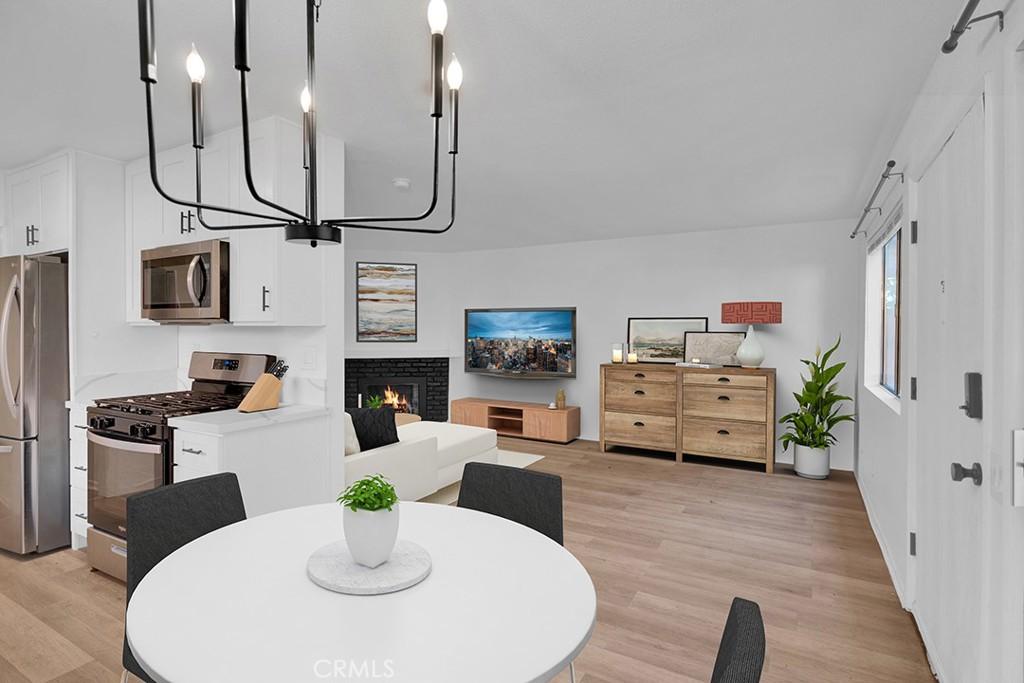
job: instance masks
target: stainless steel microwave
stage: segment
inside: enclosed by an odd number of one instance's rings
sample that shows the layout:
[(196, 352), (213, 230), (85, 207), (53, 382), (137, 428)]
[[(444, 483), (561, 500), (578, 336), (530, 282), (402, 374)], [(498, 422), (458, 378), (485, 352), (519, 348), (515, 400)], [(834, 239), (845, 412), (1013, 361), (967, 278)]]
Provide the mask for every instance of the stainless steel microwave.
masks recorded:
[(200, 242), (168, 246), (141, 251), (141, 316), (161, 323), (180, 323), (195, 324), (224, 323), (229, 321), (229, 243), (222, 240), (209, 240)]

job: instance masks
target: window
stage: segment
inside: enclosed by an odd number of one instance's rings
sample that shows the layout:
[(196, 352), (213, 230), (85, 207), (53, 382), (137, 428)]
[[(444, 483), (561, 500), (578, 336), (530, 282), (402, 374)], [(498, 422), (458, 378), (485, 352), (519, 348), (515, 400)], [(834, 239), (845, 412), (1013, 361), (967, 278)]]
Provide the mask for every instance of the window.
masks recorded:
[(881, 295), (882, 304), (880, 385), (894, 395), (899, 396), (900, 314), (900, 274), (901, 232), (898, 228), (895, 233), (888, 237), (882, 246), (881, 271), (882, 282)]

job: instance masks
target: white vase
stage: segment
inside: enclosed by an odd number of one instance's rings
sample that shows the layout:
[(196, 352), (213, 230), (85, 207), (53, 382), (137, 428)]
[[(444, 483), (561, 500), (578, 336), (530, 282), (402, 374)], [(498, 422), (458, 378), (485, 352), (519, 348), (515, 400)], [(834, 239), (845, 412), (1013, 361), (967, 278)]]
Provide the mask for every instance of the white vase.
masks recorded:
[(346, 506), (343, 510), (343, 524), (346, 543), (353, 558), (356, 562), (369, 568), (375, 568), (388, 560), (396, 543), (399, 524), (399, 506), (397, 502), (390, 511), (385, 509), (373, 511), (361, 510), (353, 510)]
[(746, 336), (736, 352), (736, 358), (742, 367), (756, 368), (760, 366), (764, 360), (764, 351), (755, 333), (753, 325), (749, 325)]
[(805, 478), (820, 479), (826, 479), (830, 472), (830, 448), (812, 448), (804, 446), (794, 445), (794, 467), (796, 474)]

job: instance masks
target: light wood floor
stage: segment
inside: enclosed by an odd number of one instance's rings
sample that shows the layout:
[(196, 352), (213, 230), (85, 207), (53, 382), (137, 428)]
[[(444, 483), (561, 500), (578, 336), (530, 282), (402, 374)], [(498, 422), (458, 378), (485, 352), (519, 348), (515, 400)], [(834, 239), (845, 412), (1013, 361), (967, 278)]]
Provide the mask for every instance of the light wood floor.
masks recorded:
[[(801, 480), (785, 469), (773, 475), (717, 464), (677, 464), (656, 458), (599, 453), (595, 443), (582, 441), (563, 447), (502, 438), (501, 448), (545, 455), (533, 468), (562, 475), (564, 482), (566, 545), (589, 570), (598, 592), (598, 626), (576, 665), (579, 683), (640, 683), (708, 681), (729, 604), (736, 595), (757, 601), (763, 610), (768, 642), (764, 682), (883, 681), (933, 681), (911, 617), (900, 608), (852, 475), (842, 473), (825, 482)], [(119, 677), (124, 605), (124, 585), (89, 570), (82, 553), (66, 550), (28, 559), (0, 553), (0, 682), (33, 681), (116, 681)]]

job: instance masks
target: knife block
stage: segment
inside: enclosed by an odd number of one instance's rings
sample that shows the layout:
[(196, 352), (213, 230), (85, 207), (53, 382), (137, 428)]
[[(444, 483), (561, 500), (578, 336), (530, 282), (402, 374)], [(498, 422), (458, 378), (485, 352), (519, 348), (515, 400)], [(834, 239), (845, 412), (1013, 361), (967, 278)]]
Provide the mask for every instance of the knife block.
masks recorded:
[(239, 412), (248, 413), (275, 409), (279, 407), (282, 381), (271, 374), (262, 374), (246, 395), (238, 408)]

